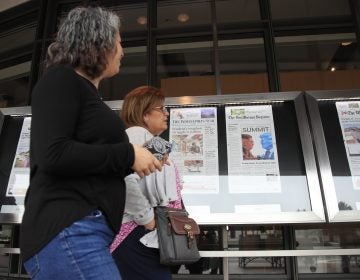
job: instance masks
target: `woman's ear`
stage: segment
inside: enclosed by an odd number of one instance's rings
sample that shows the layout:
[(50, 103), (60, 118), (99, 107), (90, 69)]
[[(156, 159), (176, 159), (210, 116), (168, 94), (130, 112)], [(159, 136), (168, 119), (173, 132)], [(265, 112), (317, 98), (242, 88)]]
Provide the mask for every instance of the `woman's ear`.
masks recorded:
[(149, 119), (149, 117), (147, 113), (145, 115), (144, 113), (143, 120), (145, 123), (146, 125)]

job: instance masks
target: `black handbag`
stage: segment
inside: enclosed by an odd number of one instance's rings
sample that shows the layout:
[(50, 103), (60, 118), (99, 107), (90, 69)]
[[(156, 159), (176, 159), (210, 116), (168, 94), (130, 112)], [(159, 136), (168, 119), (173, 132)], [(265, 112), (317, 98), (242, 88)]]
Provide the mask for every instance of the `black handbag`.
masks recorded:
[(193, 219), (188, 217), (188, 212), (184, 209), (178, 209), (160, 206), (155, 208), (155, 215), (157, 232), (158, 236), (160, 256), (160, 263), (166, 265), (177, 265), (194, 263), (200, 259), (196, 241), (196, 236), (200, 234), (200, 229), (197, 223)]

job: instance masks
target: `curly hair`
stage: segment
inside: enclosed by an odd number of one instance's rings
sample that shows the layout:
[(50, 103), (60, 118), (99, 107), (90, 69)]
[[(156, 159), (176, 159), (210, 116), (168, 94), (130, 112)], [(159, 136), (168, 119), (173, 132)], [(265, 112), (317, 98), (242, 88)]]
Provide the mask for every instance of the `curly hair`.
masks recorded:
[(149, 86), (141, 86), (134, 89), (128, 93), (125, 97), (123, 101), (121, 112), (121, 117), (127, 127), (138, 126), (147, 127), (146, 123), (145, 123), (143, 118), (145, 114), (150, 112), (152, 108), (153, 108), (163, 103), (165, 99), (163, 92), (158, 88), (153, 87)]
[(68, 65), (74, 68), (79, 67), (91, 78), (96, 78), (100, 76), (106, 68), (107, 64), (106, 56), (116, 48), (116, 35), (119, 31), (121, 23), (119, 17), (114, 13), (99, 7), (78, 7), (71, 10), (61, 24), (57, 34), (56, 40), (48, 48), (45, 64), (46, 68), (53, 65), (62, 64)]

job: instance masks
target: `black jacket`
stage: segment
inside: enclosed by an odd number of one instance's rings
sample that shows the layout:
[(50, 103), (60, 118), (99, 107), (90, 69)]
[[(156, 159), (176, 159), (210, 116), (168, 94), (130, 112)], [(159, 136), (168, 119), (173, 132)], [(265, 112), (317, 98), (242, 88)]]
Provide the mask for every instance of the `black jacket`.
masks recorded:
[(25, 261), (36, 253), (52, 239), (63, 229), (96, 209), (102, 210), (107, 218), (112, 229), (117, 232), (121, 224), (125, 200), (125, 188), (124, 177), (131, 172), (130, 168), (134, 161), (134, 150), (127, 137), (123, 123), (117, 114), (108, 107), (101, 99), (97, 90), (92, 83), (77, 74), (72, 68), (65, 66), (57, 66), (50, 69), (42, 78), (35, 87), (32, 96), (32, 112), (30, 162), (31, 169), (30, 184), (25, 200), (25, 211), (20, 231), (20, 247), (22, 256)]

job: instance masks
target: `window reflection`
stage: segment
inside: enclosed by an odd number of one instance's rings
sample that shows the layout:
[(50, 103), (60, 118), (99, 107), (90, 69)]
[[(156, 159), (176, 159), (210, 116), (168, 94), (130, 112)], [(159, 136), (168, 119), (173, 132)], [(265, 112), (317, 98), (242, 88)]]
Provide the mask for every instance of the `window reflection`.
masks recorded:
[(5, 34), (0, 34), (0, 53), (4, 53), (11, 50), (32, 44), (34, 42), (36, 29), (35, 23), (33, 23), (28, 26), (22, 26), (17, 28), (13, 30), (8, 31), (8, 34), (4, 35)]
[(217, 24), (227, 23), (226, 24), (232, 23), (236, 23), (249, 20), (253, 20), (260, 19), (259, 5), (258, 1), (250, 0), (223, 0), (219, 1), (216, 1), (216, 6)]
[[(11, 77), (8, 79), (0, 80), (0, 108), (10, 107), (27, 106), (29, 101), (29, 97), (28, 86), (29, 80), (28, 73), (24, 74), (16, 73), (20, 77)], [(0, 74), (4, 71), (4, 72), (9, 69), (1, 69)], [(12, 74), (14, 73), (10, 71)]]
[[(13, 227), (9, 225), (1, 225), (0, 228), (0, 248), (9, 248), (11, 247), (12, 239), (12, 231)], [(10, 267), (10, 258), (9, 254), (0, 254), (0, 274), (2, 274), (7, 273)]]
[(338, 0), (331, 0), (331, 5), (328, 0), (270, 0), (271, 9), (272, 17), (275, 19), (295, 19), (299, 18), (320, 17), (336, 16), (349, 15), (350, 13), (349, 5), (348, 1)]
[(208, 41), (198, 41), (200, 42), (187, 43), (165, 44), (160, 44), (157, 46), (158, 56), (157, 60), (158, 66), (157, 70), (158, 83), (167, 96), (210, 95), (215, 94), (215, 79), (212, 68), (212, 42)]
[(111, 6), (111, 10), (115, 12), (120, 16), (122, 25), (121, 32), (124, 36), (123, 36), (125, 40), (134, 32), (142, 31), (146, 32), (147, 28), (147, 4), (145, 0), (143, 4), (138, 0), (137, 3), (128, 4), (124, 4), (116, 6)]
[[(202, 257), (198, 262), (189, 265), (175, 266), (171, 267), (172, 273), (175, 274), (223, 274), (222, 258), (219, 257), (207, 258)], [(221, 227), (207, 226), (200, 226), (201, 230), (200, 234), (197, 240), (198, 249), (201, 251), (222, 251)]]
[(247, 39), (219, 40), (219, 55), (221, 79), (221, 89), (222, 94), (246, 93), (259, 92), (265, 92), (269, 91), (263, 39), (261, 38), (251, 38)]
[(282, 232), (280, 227), (268, 226), (262, 226), (258, 227), (245, 227), (238, 229), (231, 227), (230, 228), (228, 236), (229, 247), (240, 250), (276, 250), (283, 249), (283, 241)]
[(146, 58), (146, 46), (140, 46), (138, 47), (125, 47), (124, 51), (125, 55), (121, 62), (122, 64), (119, 74), (111, 78), (103, 80), (100, 84), (99, 90), (103, 100), (122, 100), (128, 92), (134, 88), (147, 83)]
[(174, 28), (179, 28), (199, 26), (211, 23), (211, 1), (207, 0), (199, 1), (186, 0), (184, 1), (158, 1), (157, 18), (157, 25), (159, 29)]
[[(282, 231), (280, 227), (270, 226), (244, 227), (239, 228), (235, 226), (229, 228), (228, 235), (228, 239), (229, 249), (234, 250), (246, 251), (247, 250), (280, 250), (284, 249)], [(231, 274), (285, 274), (285, 257), (241, 257), (239, 258), (229, 258), (229, 270)]]
[[(337, 249), (360, 248), (360, 227), (336, 226), (331, 226), (321, 229), (295, 229), (296, 245), (296, 249), (302, 250), (303, 249)], [(320, 256), (298, 257), (297, 259), (299, 272), (302, 273), (360, 273), (360, 256), (352, 256)]]
[(308, 35), (288, 37), (279, 37), (275, 38), (278, 60), (278, 64), (280, 72), (281, 86), (282, 91), (304, 90), (351, 89), (360, 87), (360, 81), (358, 77), (360, 73), (360, 54), (357, 50), (358, 46), (355, 37), (354, 33), (338, 34)]
[[(108, 5), (104, 4), (108, 9), (118, 14), (121, 20), (121, 27), (120, 31), (122, 39), (122, 45), (124, 49), (124, 57), (121, 62), (121, 66), (120, 73), (108, 79), (103, 80), (100, 84), (99, 89), (101, 95), (104, 101), (115, 100), (122, 100), (129, 91), (138, 86), (147, 84), (147, 62), (146, 58), (147, 32), (147, 1), (133, 1), (134, 3), (130, 3), (131, 1), (126, 1), (120, 5)], [(58, 27), (62, 18), (67, 15), (68, 11), (78, 5), (75, 3), (63, 4), (58, 14), (57, 25)]]

